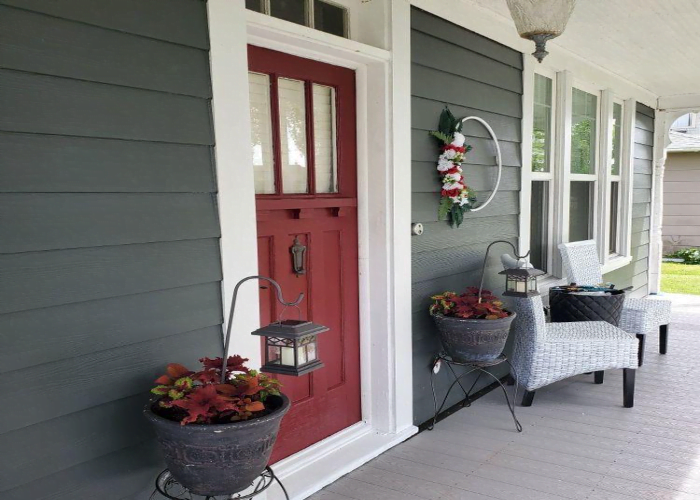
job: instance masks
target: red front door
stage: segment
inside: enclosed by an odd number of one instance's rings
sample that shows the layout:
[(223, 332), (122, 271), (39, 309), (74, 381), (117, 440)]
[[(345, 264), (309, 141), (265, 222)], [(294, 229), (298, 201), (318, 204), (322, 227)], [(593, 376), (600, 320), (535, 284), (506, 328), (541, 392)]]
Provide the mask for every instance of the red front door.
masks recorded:
[[(357, 209), (355, 90), (354, 71), (249, 45), (249, 73), (257, 213), (259, 273), (280, 281), (286, 300), (293, 300), (301, 291), (306, 295), (300, 310), (282, 310), (269, 289), (260, 289), (261, 321), (266, 324), (279, 318), (294, 319), (300, 316), (331, 328), (319, 336), (318, 357), (326, 366), (301, 377), (279, 376), (285, 392), (294, 404), (285, 418), (272, 458), (275, 462), (361, 420), (359, 345)], [(294, 272), (291, 250), (296, 238), (306, 248), (304, 272)]]

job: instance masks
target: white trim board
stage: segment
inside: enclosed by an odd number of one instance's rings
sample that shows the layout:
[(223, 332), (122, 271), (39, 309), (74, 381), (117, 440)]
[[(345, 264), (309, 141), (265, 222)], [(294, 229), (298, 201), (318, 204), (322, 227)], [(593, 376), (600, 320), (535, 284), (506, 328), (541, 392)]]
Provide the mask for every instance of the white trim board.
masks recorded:
[[(246, 10), (243, 2), (209, 0), (214, 127), (217, 139), (216, 154), (220, 212), (224, 302), (228, 302), (235, 280), (257, 272), (257, 246), (254, 186), (250, 155), (250, 124), (243, 117), (248, 117), (247, 43), (353, 69), (356, 73), (358, 162), (358, 207), (362, 421), (282, 461), (275, 466), (293, 498), (303, 498), (415, 433), (417, 429), (413, 424), (411, 326), (410, 176), (404, 174), (405, 165), (410, 165), (410, 148), (405, 147), (405, 137), (410, 136), (410, 8), (409, 2), (390, 2), (385, 6), (390, 14), (384, 27), (396, 49), (392, 55), (386, 50), (334, 36)], [(258, 326), (258, 288), (251, 286), (239, 293), (246, 314), (234, 319), (232, 350), (250, 358), (258, 366), (260, 357), (258, 339), (248, 333)], [(271, 491), (267, 497), (276, 500), (282, 493)]]

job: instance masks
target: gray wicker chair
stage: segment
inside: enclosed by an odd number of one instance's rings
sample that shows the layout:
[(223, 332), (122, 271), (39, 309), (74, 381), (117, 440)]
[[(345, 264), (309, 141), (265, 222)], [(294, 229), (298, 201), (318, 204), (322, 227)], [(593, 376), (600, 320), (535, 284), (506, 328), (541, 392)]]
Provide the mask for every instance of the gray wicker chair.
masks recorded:
[[(666, 354), (668, 341), (668, 326), (671, 320), (671, 301), (655, 298), (634, 298), (626, 297), (619, 325), (623, 330), (637, 335), (640, 343), (639, 364), (643, 364), (643, 358), (646, 334), (652, 331), (659, 331), (659, 350), (661, 354)], [(569, 283), (575, 283), (579, 285), (597, 285), (603, 282), (603, 277), (595, 240), (587, 240), (582, 242), (566, 243), (559, 245), (565, 275)]]
[(546, 323), (542, 301), (540, 296), (526, 298), (512, 298), (512, 307), (518, 313), (513, 322), (511, 331), (515, 338), (512, 360), (512, 366), (518, 382), (526, 391), (522, 401), (522, 406), (530, 406), (537, 389), (568, 377), (595, 371), (595, 383), (602, 383), (605, 370), (623, 368), (623, 405), (629, 409), (634, 403), (634, 387), (637, 364), (638, 343), (635, 336), (606, 322), (592, 321), (561, 323)]

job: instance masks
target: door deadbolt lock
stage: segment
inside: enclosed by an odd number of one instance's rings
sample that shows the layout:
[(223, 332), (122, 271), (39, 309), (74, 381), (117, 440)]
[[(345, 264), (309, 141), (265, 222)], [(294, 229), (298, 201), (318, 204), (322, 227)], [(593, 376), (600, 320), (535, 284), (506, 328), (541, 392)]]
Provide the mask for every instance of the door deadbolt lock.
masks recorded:
[(422, 235), (424, 231), (424, 227), (422, 223), (413, 223), (411, 227), (411, 231), (412, 235), (414, 235), (418, 236)]

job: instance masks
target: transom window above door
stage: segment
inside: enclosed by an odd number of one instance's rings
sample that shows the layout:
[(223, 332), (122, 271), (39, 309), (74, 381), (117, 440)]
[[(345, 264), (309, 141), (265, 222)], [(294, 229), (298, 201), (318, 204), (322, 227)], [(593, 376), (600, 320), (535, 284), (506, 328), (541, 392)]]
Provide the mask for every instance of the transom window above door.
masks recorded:
[(333, 2), (325, 0), (246, 0), (246, 9), (270, 15), (293, 23), (307, 26), (331, 34), (348, 38), (348, 14), (346, 8)]
[(249, 72), (250, 107), (252, 131), (251, 142), (256, 194), (262, 195), (317, 194), (334, 194), (339, 192), (337, 130), (337, 106), (336, 91), (334, 87), (309, 81), (253, 72)]

